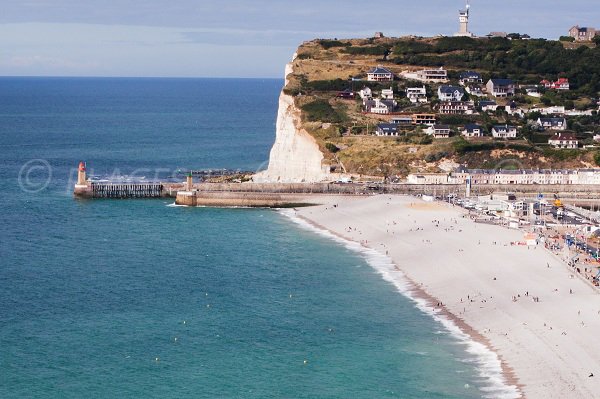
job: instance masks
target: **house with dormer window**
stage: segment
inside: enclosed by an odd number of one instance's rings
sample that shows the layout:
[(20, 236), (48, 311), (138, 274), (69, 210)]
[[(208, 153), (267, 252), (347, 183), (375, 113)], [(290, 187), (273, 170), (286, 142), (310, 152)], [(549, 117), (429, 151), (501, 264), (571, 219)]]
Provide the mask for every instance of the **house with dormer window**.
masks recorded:
[(438, 98), (442, 101), (461, 101), (465, 93), (463, 88), (458, 86), (445, 85), (441, 85), (438, 89)]
[(517, 128), (513, 126), (507, 125), (497, 125), (492, 128), (492, 136), (495, 138), (516, 138), (517, 134)]

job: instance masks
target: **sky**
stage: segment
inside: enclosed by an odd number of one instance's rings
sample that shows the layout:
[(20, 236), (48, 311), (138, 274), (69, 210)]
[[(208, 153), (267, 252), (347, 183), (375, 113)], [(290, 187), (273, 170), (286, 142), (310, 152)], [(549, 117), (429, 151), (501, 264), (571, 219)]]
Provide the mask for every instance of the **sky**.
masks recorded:
[[(453, 34), (458, 28), (458, 10), (466, 5), (464, 0), (430, 0), (425, 2), (410, 0), (379, 0), (373, 1), (341, 0), (4, 0), (0, 17), (0, 76), (113, 76), (148, 77), (220, 77), (283, 78), (284, 66), (302, 41), (317, 38), (339, 38), (372, 37), (375, 31), (381, 31), (387, 36)], [(479, 36), (493, 31), (516, 32), (554, 39), (566, 34), (572, 25), (591, 26), (600, 25), (600, 8), (595, 0), (472, 0), (469, 30)]]

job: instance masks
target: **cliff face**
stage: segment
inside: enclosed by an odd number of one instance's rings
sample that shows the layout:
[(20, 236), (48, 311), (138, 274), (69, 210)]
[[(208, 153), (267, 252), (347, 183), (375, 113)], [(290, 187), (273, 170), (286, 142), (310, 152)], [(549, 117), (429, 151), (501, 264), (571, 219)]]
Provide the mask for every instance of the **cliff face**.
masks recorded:
[[(276, 128), (276, 140), (270, 152), (268, 169), (253, 175), (254, 182), (283, 182), (287, 183), (308, 182), (318, 182), (328, 179), (328, 166), (322, 164), (323, 156), (314, 138), (301, 127), (300, 110), (295, 106), (293, 98), (282, 91), (279, 98), (279, 104)], [(292, 63), (286, 65), (286, 86), (288, 82), (287, 77), (292, 71)]]

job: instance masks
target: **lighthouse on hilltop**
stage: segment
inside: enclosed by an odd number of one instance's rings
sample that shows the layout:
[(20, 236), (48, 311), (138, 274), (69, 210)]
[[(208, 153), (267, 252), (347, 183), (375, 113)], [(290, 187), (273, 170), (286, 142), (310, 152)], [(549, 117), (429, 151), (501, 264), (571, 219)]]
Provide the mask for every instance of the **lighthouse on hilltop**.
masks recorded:
[(468, 30), (469, 13), (470, 7), (469, 1), (467, 0), (467, 2), (466, 6), (464, 10), (459, 10), (459, 31), (453, 36), (466, 37), (474, 37), (474, 35), (470, 32)]

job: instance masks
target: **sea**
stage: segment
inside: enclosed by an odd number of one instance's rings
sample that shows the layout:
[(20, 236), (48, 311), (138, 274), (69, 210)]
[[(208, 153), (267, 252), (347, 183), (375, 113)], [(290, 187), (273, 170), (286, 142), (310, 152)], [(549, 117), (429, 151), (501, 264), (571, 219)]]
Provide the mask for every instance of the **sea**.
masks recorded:
[(386, 272), (390, 267), (389, 259), (302, 223), (289, 212), (265, 209), (223, 209), (178, 207), (169, 199), (123, 200), (77, 200), (71, 195), (79, 161), (86, 161), (89, 174), (99, 179), (183, 179), (182, 171), (226, 168), (253, 171), (265, 168), (274, 138), (278, 96), (284, 81), (275, 79), (52, 78), (0, 77), (0, 347), (0, 398), (482, 398), (514, 397), (514, 391), (502, 384), (496, 358), (461, 333), (452, 323), (431, 312)]

